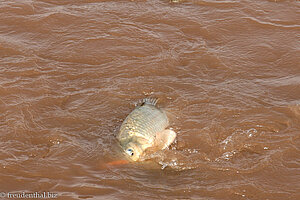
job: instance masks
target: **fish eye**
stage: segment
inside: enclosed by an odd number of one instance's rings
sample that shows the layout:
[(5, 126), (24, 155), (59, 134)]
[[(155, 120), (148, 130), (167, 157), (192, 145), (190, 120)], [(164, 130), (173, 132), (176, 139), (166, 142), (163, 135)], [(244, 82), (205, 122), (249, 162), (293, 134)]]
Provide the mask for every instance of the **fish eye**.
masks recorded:
[(133, 150), (129, 148), (128, 150), (127, 148), (127, 153), (131, 156), (135, 155), (134, 154)]

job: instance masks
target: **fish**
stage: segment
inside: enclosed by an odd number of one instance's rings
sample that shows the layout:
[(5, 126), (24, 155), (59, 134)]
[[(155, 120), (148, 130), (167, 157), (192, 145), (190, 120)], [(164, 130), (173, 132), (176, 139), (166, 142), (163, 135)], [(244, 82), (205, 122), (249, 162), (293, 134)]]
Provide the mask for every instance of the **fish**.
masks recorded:
[(107, 163), (106, 162), (106, 166), (110, 166), (123, 165), (128, 164), (128, 161), (126, 160), (118, 160), (114, 161), (111, 162)]
[(122, 124), (118, 133), (117, 138), (120, 144), (126, 155), (130, 160), (135, 161), (140, 161), (144, 154), (147, 149), (151, 147), (157, 150), (162, 150), (167, 148), (172, 143), (173, 143), (177, 135), (173, 130), (167, 128), (169, 125), (169, 120), (167, 116), (165, 111), (157, 106), (158, 98), (147, 98), (142, 100), (141, 104), (136, 107), (125, 119)]

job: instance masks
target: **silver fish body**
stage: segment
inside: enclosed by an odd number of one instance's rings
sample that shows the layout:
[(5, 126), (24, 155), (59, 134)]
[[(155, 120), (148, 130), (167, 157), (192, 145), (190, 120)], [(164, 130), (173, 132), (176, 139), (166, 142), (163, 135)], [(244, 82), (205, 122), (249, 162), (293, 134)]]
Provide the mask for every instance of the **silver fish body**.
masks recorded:
[(168, 117), (164, 111), (156, 107), (157, 99), (145, 99), (142, 104), (134, 109), (126, 118), (122, 124), (117, 138), (125, 152), (129, 154), (133, 160), (138, 160), (142, 153), (149, 147), (153, 146), (156, 138), (156, 134), (164, 131), (169, 124)]

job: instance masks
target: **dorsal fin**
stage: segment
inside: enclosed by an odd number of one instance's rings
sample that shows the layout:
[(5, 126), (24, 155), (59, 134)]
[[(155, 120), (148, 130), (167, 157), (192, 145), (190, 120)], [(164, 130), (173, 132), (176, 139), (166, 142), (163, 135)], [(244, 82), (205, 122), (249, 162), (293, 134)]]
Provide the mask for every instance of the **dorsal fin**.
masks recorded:
[(139, 106), (144, 106), (142, 105), (147, 104), (151, 105), (156, 106), (157, 102), (158, 102), (158, 98), (145, 98), (144, 100), (143, 98), (141, 105)]

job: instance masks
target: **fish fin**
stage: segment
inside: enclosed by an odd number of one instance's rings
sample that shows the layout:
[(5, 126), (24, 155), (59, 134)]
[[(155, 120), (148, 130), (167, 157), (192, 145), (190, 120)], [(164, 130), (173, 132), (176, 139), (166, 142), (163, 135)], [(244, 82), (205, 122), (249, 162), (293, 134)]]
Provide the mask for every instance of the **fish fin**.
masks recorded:
[(156, 134), (155, 145), (156, 146), (160, 149), (164, 149), (168, 147), (172, 143), (173, 143), (175, 139), (177, 134), (172, 130), (168, 129), (165, 130)]
[(154, 98), (148, 97), (150, 98), (146, 98), (142, 100), (142, 102), (141, 106), (145, 104), (149, 104), (155, 106), (156, 106), (157, 102), (158, 102), (158, 98)]
[(106, 163), (106, 166), (113, 166), (122, 165), (129, 164), (129, 161), (127, 160), (117, 160), (110, 162)]

